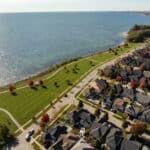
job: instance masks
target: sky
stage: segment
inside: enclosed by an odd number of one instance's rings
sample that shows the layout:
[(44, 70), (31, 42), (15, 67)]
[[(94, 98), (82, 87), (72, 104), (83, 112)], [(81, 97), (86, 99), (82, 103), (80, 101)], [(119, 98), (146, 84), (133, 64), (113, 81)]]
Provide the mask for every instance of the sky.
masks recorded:
[(150, 11), (150, 0), (0, 0), (0, 12), (33, 12), (38, 11), (36, 12), (47, 11), (105, 11), (109, 10), (114, 11)]

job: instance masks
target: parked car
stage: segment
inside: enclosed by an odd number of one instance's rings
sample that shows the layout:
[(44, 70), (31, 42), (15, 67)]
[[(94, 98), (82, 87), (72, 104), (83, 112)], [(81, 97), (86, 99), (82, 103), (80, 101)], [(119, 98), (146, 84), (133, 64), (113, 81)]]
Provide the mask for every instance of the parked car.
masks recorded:
[(114, 113), (118, 112), (114, 109), (112, 109), (110, 110)]
[(31, 137), (34, 133), (35, 132), (34, 129), (32, 129), (26, 134), (25, 139), (28, 143), (31, 139)]

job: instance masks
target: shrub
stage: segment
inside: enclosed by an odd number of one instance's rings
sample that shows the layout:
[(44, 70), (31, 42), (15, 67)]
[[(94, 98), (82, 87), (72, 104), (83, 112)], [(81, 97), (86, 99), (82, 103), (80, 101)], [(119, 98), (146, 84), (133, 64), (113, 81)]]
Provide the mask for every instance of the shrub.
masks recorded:
[(127, 128), (128, 126), (128, 122), (125, 120), (123, 120), (122, 126), (123, 128)]
[(39, 85), (43, 86), (42, 85), (44, 84), (43, 80), (39, 80)]
[(28, 83), (29, 87), (33, 87), (34, 86), (34, 82), (31, 80), (29, 80)]
[(11, 92), (13, 92), (15, 88), (14, 86), (10, 84), (9, 86), (8, 84), (8, 90)]
[(97, 109), (95, 111), (95, 116), (98, 118), (100, 115), (100, 111), (101, 110)]
[(47, 123), (49, 120), (49, 115), (47, 114), (43, 114), (41, 120), (43, 122)]
[(82, 101), (79, 101), (78, 106), (78, 108), (83, 108), (83, 106), (84, 106)]
[(146, 128), (146, 124), (142, 122), (138, 122), (131, 125), (131, 127), (130, 132), (135, 136), (141, 135), (141, 134), (145, 132)]

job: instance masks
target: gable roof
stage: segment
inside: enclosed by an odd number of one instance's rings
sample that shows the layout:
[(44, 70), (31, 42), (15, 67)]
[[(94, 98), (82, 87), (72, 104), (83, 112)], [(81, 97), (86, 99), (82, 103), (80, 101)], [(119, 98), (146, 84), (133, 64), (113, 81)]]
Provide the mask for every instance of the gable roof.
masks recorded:
[(75, 110), (77, 109), (74, 110), (67, 115), (67, 120), (71, 123), (77, 128), (79, 128), (83, 127), (87, 128), (91, 127), (92, 124), (95, 119), (95, 116), (88, 111), (84, 109), (80, 109), (78, 110), (79, 109)]
[(125, 114), (126, 112), (129, 116), (134, 117), (136, 118), (140, 113), (140, 111), (141, 113), (140, 108), (132, 106), (127, 106), (125, 110)]
[(129, 89), (127, 88), (123, 88), (123, 92), (121, 94), (122, 97), (127, 97), (131, 99), (134, 99), (135, 97), (135, 90), (133, 88)]
[(150, 96), (149, 95), (145, 95), (138, 92), (137, 94), (136, 92), (136, 98), (139, 103), (145, 106), (149, 105), (150, 103)]
[(88, 144), (85, 140), (82, 139), (80, 140), (76, 143), (77, 144), (73, 146), (71, 150), (94, 150), (94, 148)]
[(139, 119), (146, 122), (150, 123), (150, 108), (147, 109), (143, 112), (141, 116), (139, 116)]
[(127, 139), (123, 139), (122, 143), (121, 144), (121, 149), (119, 150), (140, 150), (142, 148), (142, 144), (136, 141), (132, 141)]
[(109, 133), (106, 137), (106, 143), (108, 147), (110, 147), (111, 150), (115, 150), (119, 147), (122, 140), (121, 131), (120, 129), (116, 128), (111, 128), (110, 132)]
[(99, 139), (105, 136), (106, 136), (107, 132), (109, 131), (110, 127), (108, 123), (98, 123), (96, 127), (95, 125), (95, 128), (92, 126), (93, 129), (92, 129), (90, 133), (91, 133), (91, 134), (94, 138)]

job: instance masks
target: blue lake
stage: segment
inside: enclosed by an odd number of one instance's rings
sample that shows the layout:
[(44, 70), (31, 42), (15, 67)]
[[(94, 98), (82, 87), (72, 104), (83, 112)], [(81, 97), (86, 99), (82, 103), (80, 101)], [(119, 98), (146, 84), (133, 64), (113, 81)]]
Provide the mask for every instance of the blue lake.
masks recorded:
[(35, 74), (44, 70), (53, 64), (61, 62), (67, 59), (88, 54), (97, 50), (102, 50), (110, 47), (120, 43), (124, 38), (122, 33), (127, 31), (135, 24), (150, 24), (150, 16), (145, 16), (141, 14), (136, 13), (114, 12), (70, 12), (66, 13), (62, 12), (56, 13), (34, 13), (0, 14), (0, 86), (22, 79), (33, 74)]

